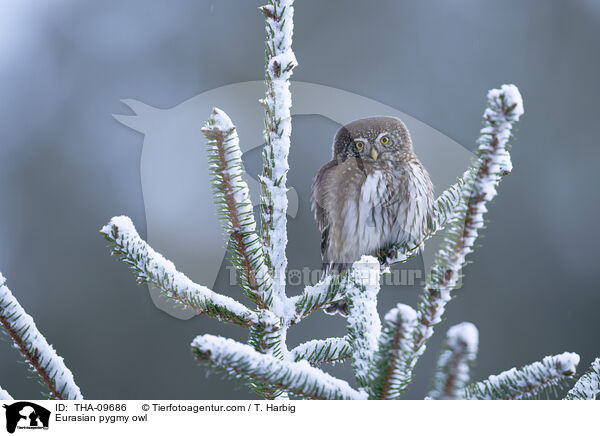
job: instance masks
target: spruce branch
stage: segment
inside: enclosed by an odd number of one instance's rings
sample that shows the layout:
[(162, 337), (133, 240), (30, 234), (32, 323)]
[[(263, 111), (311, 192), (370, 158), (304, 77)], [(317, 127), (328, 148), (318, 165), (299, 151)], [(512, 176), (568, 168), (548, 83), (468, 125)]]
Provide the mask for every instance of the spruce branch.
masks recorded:
[(309, 399), (365, 399), (365, 395), (351, 388), (347, 382), (335, 378), (312, 366), (305, 360), (297, 362), (278, 359), (270, 355), (263, 354), (256, 351), (251, 347), (226, 338), (210, 335), (202, 335), (195, 338), (191, 345), (192, 353), (196, 361), (206, 364), (217, 369), (222, 369), (231, 377), (244, 380), (248, 382), (258, 382), (277, 390), (283, 390), (294, 395)]
[(381, 332), (381, 323), (377, 309), (377, 295), (380, 289), (380, 263), (372, 256), (362, 256), (360, 260), (353, 264), (349, 280), (355, 284), (348, 289), (346, 297), (349, 303), (349, 314), (347, 321), (348, 338), (352, 348), (352, 366), (355, 378), (359, 387), (364, 388), (368, 387), (370, 383), (370, 370), (376, 352), (378, 348), (378, 342)]
[(592, 363), (584, 375), (579, 378), (571, 390), (566, 394), (565, 400), (593, 400), (600, 399), (600, 358), (596, 358)]
[[(255, 351), (269, 355), (274, 358), (282, 360), (286, 358), (288, 354), (286, 343), (287, 329), (287, 324), (278, 329), (269, 328), (268, 326), (259, 325), (251, 327), (247, 343), (253, 347)], [(259, 379), (248, 384), (249, 388), (259, 395), (268, 400), (278, 399), (282, 399), (288, 394), (283, 390), (272, 386), (262, 382)]]
[(281, 315), (280, 306), (285, 300), (285, 272), (287, 265), (286, 251), (287, 239), (287, 174), (289, 167), (288, 160), (291, 130), (291, 106), (290, 77), (297, 62), (292, 50), (293, 20), (293, 0), (272, 0), (260, 9), (265, 17), (266, 38), (265, 73), (266, 95), (261, 101), (265, 114), (265, 146), (263, 150), (263, 172), (261, 178), (261, 189), (262, 193), (261, 204), (261, 235), (265, 249), (265, 257), (273, 279), (273, 309), (276, 314)]
[(426, 341), (431, 337), (435, 325), (441, 321), (447, 303), (451, 297), (451, 292), (458, 282), (461, 270), (465, 263), (465, 258), (472, 250), (479, 231), (483, 226), (487, 203), (495, 197), (497, 185), (503, 176), (509, 173), (512, 167), (508, 150), (508, 143), (513, 125), (523, 113), (522, 99), (515, 85), (504, 85), (500, 88), (488, 91), (488, 106), (484, 113), (484, 126), (480, 133), (477, 158), (465, 174), (465, 184), (461, 191), (463, 199), (455, 209), (448, 224), (446, 235), (424, 287), (424, 291), (417, 309), (417, 324), (413, 337), (411, 351), (413, 356), (404, 360), (411, 366), (406, 370), (411, 373), (419, 357), (424, 353)]
[(428, 396), (433, 399), (461, 399), (464, 395), (464, 389), (469, 381), (469, 374), (470, 368), (477, 355), (478, 343), (478, 330), (472, 323), (464, 322), (450, 328), (447, 333), (445, 342), (442, 351), (438, 360), (437, 369), (434, 377), (433, 386)]
[(312, 340), (299, 345), (290, 351), (291, 358), (295, 361), (306, 360), (313, 365), (327, 363), (340, 363), (349, 358), (352, 350), (351, 345), (347, 337), (334, 337), (321, 340)]
[(458, 178), (456, 183), (447, 188), (435, 201), (433, 207), (433, 221), (428, 237), (434, 235), (444, 229), (449, 220), (453, 215), (455, 210), (464, 200), (462, 193), (465, 186), (466, 180), (470, 179), (471, 168), (469, 168), (463, 176)]
[(236, 129), (227, 114), (219, 109), (214, 108), (207, 122), (202, 130), (208, 142), (208, 156), (209, 166), (213, 181), (213, 191), (217, 208), (227, 236), (231, 239), (234, 253), (233, 262), (239, 274), (241, 286), (259, 309), (268, 309), (272, 301), (272, 281), (264, 258), (263, 247), (258, 236), (248, 186), (243, 176), (245, 172), (241, 158), (242, 154)]
[[(5, 279), (0, 273), (0, 322), (15, 346), (24, 357), (31, 371), (38, 376), (42, 384), (49, 389), (49, 399), (83, 399), (80, 389), (75, 383), (72, 372), (67, 368), (62, 357), (58, 356), (55, 350), (38, 330), (32, 317), (28, 315), (9, 289), (5, 284)], [(1, 395), (11, 397), (8, 393), (2, 390)]]
[(203, 313), (220, 320), (246, 327), (254, 325), (262, 325), (275, 326), (279, 322), (269, 311), (254, 312), (232, 298), (218, 294), (204, 286), (196, 284), (175, 268), (174, 264), (152, 249), (146, 242), (141, 239), (128, 216), (113, 217), (100, 231), (111, 244), (113, 255), (118, 255), (123, 262), (129, 265), (136, 274), (138, 283), (150, 282), (162, 291), (163, 295), (177, 303), (194, 310), (199, 314)]
[(410, 381), (411, 373), (406, 373), (407, 363), (402, 361), (409, 356), (410, 339), (416, 324), (416, 312), (409, 306), (399, 303), (395, 308), (391, 309), (384, 317), (381, 334), (371, 370), (369, 393), (371, 399), (398, 399), (402, 392), (402, 387)]
[(513, 400), (534, 398), (543, 391), (560, 383), (575, 374), (579, 358), (578, 354), (565, 352), (559, 355), (545, 357), (541, 362), (536, 362), (518, 369), (513, 368), (498, 375), (492, 375), (487, 380), (465, 387), (465, 399)]
[(0, 400), (5, 401), (10, 401), (14, 400), (13, 398), (7, 391), (0, 387)]
[[(271, 0), (269, 4), (260, 8), (264, 16), (266, 33), (265, 74), (266, 96), (261, 101), (265, 111), (264, 130), (265, 146), (263, 150), (263, 169), (261, 177), (261, 231), (260, 235), (264, 249), (264, 261), (272, 279), (272, 283), (268, 306), (277, 317), (289, 319), (293, 317), (288, 313), (292, 307), (285, 294), (285, 275), (287, 264), (286, 252), (287, 240), (287, 174), (289, 167), (288, 160), (291, 130), (291, 94), (289, 88), (289, 80), (296, 62), (291, 46), (293, 31), (293, 0)], [(289, 323), (285, 322), (278, 331), (267, 331), (261, 325), (251, 329), (249, 340), (256, 350), (282, 359), (287, 351), (285, 343), (286, 331)], [(282, 394), (259, 382), (252, 385), (255, 390), (266, 398), (274, 398)]]
[(336, 275), (332, 274), (328, 274), (323, 279), (313, 286), (306, 286), (302, 294), (289, 299), (295, 308), (294, 314), (288, 320), (288, 324), (294, 324), (316, 311), (342, 299), (346, 293), (346, 290), (352, 285), (345, 274)]

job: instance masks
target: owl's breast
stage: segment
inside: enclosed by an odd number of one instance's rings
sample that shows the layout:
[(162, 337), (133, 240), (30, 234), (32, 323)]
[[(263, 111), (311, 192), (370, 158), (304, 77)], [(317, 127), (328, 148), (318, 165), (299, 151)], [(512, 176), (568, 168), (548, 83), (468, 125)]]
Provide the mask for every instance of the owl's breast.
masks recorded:
[(382, 171), (373, 171), (350, 185), (345, 188), (348, 192), (352, 191), (354, 195), (347, 195), (340, 211), (340, 221), (343, 223), (339, 230), (338, 241), (335, 251), (342, 257), (344, 262), (349, 263), (357, 260), (364, 254), (374, 254), (382, 245), (382, 241), (388, 238), (390, 224), (393, 220), (393, 214), (386, 204), (389, 199), (387, 189), (388, 181)]
[(376, 168), (358, 168), (347, 161), (343, 164), (330, 167), (321, 177), (315, 193), (317, 199), (325, 217), (322, 228), (327, 228), (327, 240), (325, 256), (329, 262), (352, 263), (365, 254), (375, 255), (381, 249), (393, 244), (405, 241), (422, 231), (431, 203), (431, 183), (422, 165), (412, 166)]

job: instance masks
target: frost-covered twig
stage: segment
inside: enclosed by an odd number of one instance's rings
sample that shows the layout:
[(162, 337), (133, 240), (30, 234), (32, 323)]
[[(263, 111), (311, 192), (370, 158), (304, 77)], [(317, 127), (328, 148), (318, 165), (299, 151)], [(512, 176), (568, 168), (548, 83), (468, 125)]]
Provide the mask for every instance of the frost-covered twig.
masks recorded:
[(218, 294), (206, 287), (194, 283), (182, 273), (176, 270), (174, 264), (155, 251), (144, 241), (140, 238), (130, 218), (124, 216), (114, 217), (100, 231), (112, 245), (112, 254), (117, 255), (136, 272), (138, 283), (149, 282), (161, 290), (165, 296), (182, 305), (218, 319), (246, 327), (259, 324), (273, 324), (277, 322), (268, 311), (254, 312), (232, 298)]
[(401, 388), (408, 383), (411, 374), (405, 371), (409, 365), (402, 360), (409, 357), (410, 340), (416, 323), (416, 312), (410, 306), (399, 304), (387, 313), (384, 318), (378, 348), (371, 369), (369, 392), (372, 399), (398, 399), (401, 393)]
[(5, 279), (0, 273), (0, 322), (16, 347), (25, 358), (32, 372), (39, 376), (42, 382), (49, 390), (50, 398), (55, 399), (83, 399), (80, 389), (75, 383), (73, 374), (65, 365), (62, 357), (58, 356), (56, 352), (37, 328), (32, 317), (28, 315), (5, 284)]
[(600, 391), (600, 358), (596, 358), (592, 363), (590, 367), (582, 377), (580, 377), (571, 390), (566, 395), (565, 400), (594, 400), (599, 399)]
[(540, 362), (536, 362), (519, 369), (513, 368), (498, 375), (490, 376), (487, 380), (468, 386), (465, 390), (466, 399), (495, 400), (513, 400), (533, 398), (546, 389), (557, 385), (562, 381), (573, 376), (580, 358), (577, 354), (567, 352), (554, 356), (547, 356)]
[(262, 212), (261, 233), (265, 247), (266, 260), (271, 270), (274, 281), (274, 300), (285, 300), (285, 272), (287, 265), (286, 251), (287, 239), (287, 174), (289, 167), (288, 160), (291, 130), (291, 109), (290, 77), (297, 62), (291, 47), (293, 31), (293, 0), (272, 0), (260, 9), (265, 17), (266, 37), (266, 49), (265, 72), (266, 94), (262, 102), (265, 112), (265, 146), (263, 152), (263, 173), (261, 179), (262, 194), (261, 203)]
[(378, 348), (378, 343), (381, 332), (381, 323), (377, 309), (377, 298), (380, 288), (380, 267), (378, 261), (372, 256), (363, 256), (360, 260), (353, 264), (350, 279), (355, 285), (349, 288), (346, 297), (349, 303), (349, 314), (347, 321), (348, 338), (352, 348), (352, 366), (355, 378), (359, 387), (364, 388), (370, 385), (370, 370), (373, 363), (374, 356)]
[(294, 361), (307, 360), (312, 364), (333, 363), (338, 363), (342, 362), (350, 357), (352, 349), (347, 337), (333, 337), (321, 340), (312, 340), (299, 345), (290, 352), (291, 357)]
[(272, 356), (256, 352), (252, 347), (226, 338), (209, 335), (204, 335), (196, 337), (191, 345), (193, 354), (196, 360), (224, 370), (231, 376), (253, 382), (259, 382), (275, 389), (282, 389), (294, 395), (310, 399), (367, 399), (365, 395), (351, 388), (347, 382), (335, 378), (312, 366), (306, 361), (295, 362), (280, 360)]
[(432, 388), (428, 396), (433, 399), (460, 399), (464, 397), (464, 389), (469, 381), (469, 372), (472, 364), (476, 357), (478, 346), (478, 330), (472, 323), (464, 322), (450, 328), (447, 333), (446, 340), (439, 358)]
[(263, 247), (257, 234), (252, 205), (249, 195), (248, 186), (243, 176), (245, 172), (241, 158), (242, 154), (236, 129), (229, 117), (221, 109), (214, 108), (206, 124), (202, 130), (208, 141), (208, 158), (210, 170), (213, 180), (213, 189), (215, 200), (226, 234), (231, 238), (234, 255), (233, 260), (241, 279), (241, 286), (260, 309), (268, 309), (272, 302), (272, 281), (264, 258)]
[(290, 298), (290, 302), (295, 306), (295, 311), (292, 317), (289, 321), (290, 324), (294, 324), (315, 311), (341, 300), (344, 296), (351, 283), (345, 274), (333, 275), (329, 274), (316, 284), (311, 286), (306, 286), (301, 295)]
[(488, 106), (484, 114), (484, 123), (479, 140), (478, 158), (465, 173), (466, 178), (462, 193), (464, 199), (455, 210), (448, 226), (447, 234), (426, 282), (423, 295), (417, 309), (417, 324), (413, 338), (412, 351), (414, 357), (404, 360), (412, 366), (406, 369), (411, 373), (417, 360), (425, 351), (425, 343), (432, 336), (434, 326), (440, 322), (447, 303), (451, 298), (450, 294), (458, 282), (461, 269), (464, 265), (466, 256), (471, 252), (479, 230), (484, 224), (483, 214), (487, 211), (486, 204), (495, 197), (497, 185), (503, 176), (509, 173), (512, 167), (508, 150), (508, 141), (511, 134), (513, 123), (519, 119), (523, 112), (522, 99), (515, 85), (504, 85), (500, 88), (488, 91)]
[(466, 180), (470, 179), (470, 176), (473, 169), (469, 168), (462, 177), (457, 179), (457, 182), (448, 188), (435, 200), (433, 208), (433, 222), (428, 237), (434, 235), (445, 227), (457, 208), (464, 200), (462, 193), (465, 186)]
[(13, 399), (13, 398), (7, 391), (0, 387), (0, 400), (5, 401), (12, 401)]

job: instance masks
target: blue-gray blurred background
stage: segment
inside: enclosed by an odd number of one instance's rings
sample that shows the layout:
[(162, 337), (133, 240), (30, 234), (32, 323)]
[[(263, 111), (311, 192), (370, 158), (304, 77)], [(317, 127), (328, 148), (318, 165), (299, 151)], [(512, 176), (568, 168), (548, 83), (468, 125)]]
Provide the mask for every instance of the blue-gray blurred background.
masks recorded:
[[(210, 332), (244, 340), (247, 332), (200, 316), (184, 322), (154, 308), (146, 287), (137, 286), (127, 267), (110, 256), (98, 229), (114, 215), (129, 214), (144, 237), (145, 215), (140, 179), (140, 159), (143, 136), (116, 122), (110, 114), (127, 112), (119, 100), (130, 97), (160, 108), (170, 108), (200, 93), (222, 85), (263, 78), (264, 30), (259, 1), (117, 1), (66, 0), (59, 2), (3, 0), (0, 7), (0, 268), (13, 292), (70, 367), (85, 396), (91, 399), (197, 399), (252, 398), (246, 389), (195, 366), (188, 347), (195, 334)], [(460, 288), (419, 365), (408, 398), (422, 398), (426, 392), (444, 333), (450, 325), (463, 321), (475, 322), (480, 332), (480, 353), (473, 375), (474, 380), (566, 350), (581, 353), (580, 372), (600, 353), (597, 222), (599, 203), (597, 166), (600, 159), (599, 86), (600, 2), (596, 0), (564, 1), (333, 1), (303, 0), (296, 4), (294, 47), (299, 63), (293, 79), (336, 87), (377, 100), (409, 114), (473, 150), (488, 89), (509, 82), (519, 86), (527, 109), (513, 140), (514, 172), (505, 179), (488, 215), (490, 221)], [(292, 141), (290, 182), (306, 200), (314, 173), (322, 163), (293, 145), (316, 141), (328, 144), (338, 126), (316, 115), (295, 118)], [(318, 265), (319, 237), (305, 200), (289, 226), (291, 266)], [(39, 398), (40, 386), (31, 379), (8, 342), (1, 344), (0, 384), (16, 398)], [(344, 321), (319, 313), (289, 332), (290, 346), (311, 338), (344, 334)], [(419, 288), (383, 289), (379, 306), (382, 312), (398, 301), (416, 304)], [(224, 264), (215, 287), (234, 296), (237, 291), (227, 288), (229, 275)], [(349, 377), (349, 369), (333, 368), (337, 375)], [(247, 157), (248, 166), (257, 165), (258, 154)]]

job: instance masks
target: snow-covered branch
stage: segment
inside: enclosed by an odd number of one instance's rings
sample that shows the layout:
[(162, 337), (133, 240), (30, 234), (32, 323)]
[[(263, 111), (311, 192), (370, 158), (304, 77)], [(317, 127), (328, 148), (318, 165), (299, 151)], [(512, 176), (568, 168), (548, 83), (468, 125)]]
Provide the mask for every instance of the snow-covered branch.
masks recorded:
[(297, 396), (309, 399), (366, 399), (366, 395), (351, 388), (347, 382), (335, 378), (312, 366), (305, 360), (297, 362), (277, 359), (270, 355), (263, 354), (256, 351), (251, 347), (226, 338), (209, 335), (204, 335), (196, 337), (191, 345), (193, 354), (196, 360), (224, 370), (232, 377), (268, 385), (275, 389), (280, 389)]
[(369, 387), (370, 398), (377, 399), (398, 399), (404, 388), (410, 381), (411, 374), (405, 370), (409, 365), (402, 360), (410, 356), (410, 341), (416, 322), (416, 312), (409, 305), (399, 304), (387, 313), (384, 318), (377, 351), (371, 369), (371, 383)]
[(295, 311), (291, 319), (289, 320), (290, 324), (294, 324), (315, 311), (325, 307), (332, 303), (340, 301), (344, 296), (351, 283), (345, 274), (334, 275), (329, 274), (316, 284), (311, 286), (306, 286), (301, 295), (290, 298), (290, 302), (294, 305)]
[(216, 205), (219, 211), (225, 232), (232, 242), (234, 256), (233, 261), (239, 274), (241, 286), (260, 309), (268, 309), (272, 302), (272, 281), (264, 258), (263, 247), (258, 236), (248, 186), (243, 176), (245, 172), (241, 158), (242, 154), (236, 129), (229, 117), (221, 109), (214, 108), (206, 124), (202, 130), (208, 142), (208, 158), (210, 171), (213, 179), (213, 189)]
[(484, 123), (479, 140), (478, 158), (465, 173), (465, 184), (462, 190), (463, 201), (459, 202), (448, 225), (447, 233), (425, 285), (423, 294), (417, 310), (418, 320), (413, 339), (412, 352), (415, 356), (406, 360), (413, 368), (418, 358), (425, 352), (425, 343), (432, 336), (434, 326), (440, 322), (451, 293), (460, 278), (460, 272), (465, 263), (466, 256), (472, 251), (479, 229), (483, 227), (486, 204), (495, 197), (497, 185), (503, 176), (509, 173), (512, 167), (508, 150), (508, 144), (513, 124), (519, 119), (523, 112), (522, 100), (518, 90), (514, 85), (504, 85), (500, 88), (488, 91), (488, 106), (484, 113)]
[[(58, 356), (56, 352), (37, 328), (32, 317), (28, 315), (5, 284), (5, 279), (0, 273), (0, 322), (16, 347), (24, 357), (30, 368), (40, 378), (42, 382), (49, 390), (50, 398), (55, 399), (83, 399), (80, 389), (75, 383), (73, 375), (65, 365), (62, 357)], [(8, 393), (2, 390), (1, 395), (11, 397)]]
[(0, 400), (5, 401), (12, 401), (13, 399), (13, 398), (7, 391), (0, 387)]
[(566, 395), (565, 400), (593, 400), (600, 399), (600, 358), (596, 358), (592, 363), (590, 367), (582, 377), (580, 377), (571, 390)]
[(373, 363), (374, 356), (378, 348), (378, 342), (381, 332), (381, 323), (377, 309), (377, 298), (380, 288), (380, 263), (372, 256), (363, 256), (360, 260), (354, 263), (351, 272), (350, 280), (355, 284), (348, 289), (346, 297), (349, 303), (349, 314), (347, 321), (348, 338), (352, 348), (352, 366), (357, 383), (362, 389), (370, 385), (370, 369)]
[(465, 390), (466, 399), (513, 400), (533, 398), (546, 389), (555, 386), (564, 380), (573, 376), (580, 358), (577, 354), (565, 352), (559, 355), (546, 357), (540, 362), (536, 362), (519, 369), (513, 368), (498, 375), (490, 376), (487, 380), (468, 386)]
[(138, 283), (149, 282), (161, 290), (165, 296), (182, 305), (218, 319), (246, 327), (259, 324), (277, 324), (277, 319), (267, 311), (254, 312), (232, 298), (218, 294), (204, 286), (196, 284), (175, 268), (174, 264), (155, 251), (144, 241), (140, 238), (130, 218), (123, 216), (113, 218), (100, 231), (112, 245), (112, 254), (120, 256), (121, 260), (128, 264), (136, 274)]
[(321, 340), (312, 340), (299, 345), (290, 351), (291, 356), (294, 361), (307, 360), (312, 364), (333, 363), (338, 363), (342, 362), (350, 357), (352, 350), (350, 343), (346, 337), (333, 337)]
[(469, 372), (472, 364), (476, 357), (478, 348), (478, 330), (472, 323), (464, 322), (450, 328), (447, 333), (446, 340), (438, 361), (436, 373), (434, 377), (433, 386), (428, 396), (433, 399), (460, 399), (464, 397), (464, 389), (468, 382), (470, 377)]
[(287, 265), (286, 251), (287, 239), (287, 173), (289, 169), (288, 158), (290, 145), (291, 125), (291, 106), (290, 77), (297, 62), (291, 47), (293, 31), (293, 0), (271, 0), (261, 10), (265, 18), (266, 36), (266, 58), (265, 62), (266, 96), (261, 100), (265, 111), (265, 146), (263, 150), (263, 173), (261, 179), (262, 194), (261, 203), (262, 212), (261, 233), (266, 251), (266, 259), (274, 279), (274, 300), (285, 300), (285, 272)]

